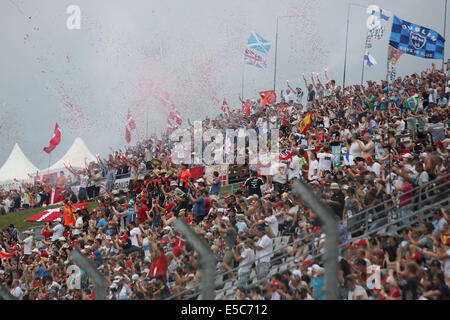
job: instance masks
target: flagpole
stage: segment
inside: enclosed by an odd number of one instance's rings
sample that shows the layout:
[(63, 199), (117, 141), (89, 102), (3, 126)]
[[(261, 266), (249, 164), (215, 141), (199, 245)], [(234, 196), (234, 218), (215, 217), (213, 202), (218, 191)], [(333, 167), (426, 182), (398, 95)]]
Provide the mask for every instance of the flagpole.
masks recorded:
[(277, 16), (276, 30), (275, 49), (275, 57), (274, 76), (274, 80), (273, 91), (276, 92), (276, 83), (277, 65), (277, 56), (278, 38), (279, 20), (281, 18), (292, 18), (296, 16)]
[[(446, 36), (446, 32), (447, 14), (447, 10), (448, 0), (445, 0), (445, 8), (444, 25), (444, 40)], [(443, 55), (442, 60), (442, 68), (445, 75), (445, 68), (444, 70), (445, 64), (445, 41), (444, 43)]]
[(146, 139), (148, 139), (148, 106), (147, 104), (146, 111)]
[(278, 35), (279, 18), (277, 15), (276, 30), (275, 48), (275, 60), (274, 65), (274, 82), (273, 89), (275, 93), (276, 91), (276, 80), (277, 62), (277, 53)]
[(49, 175), (49, 172), (51, 160), (51, 153), (50, 151), (49, 155), (48, 170), (47, 175)]
[(346, 69), (347, 61), (348, 43), (348, 38), (349, 22), (351, 3), (348, 4), (347, 18), (347, 22), (346, 37), (345, 52), (344, 63), (343, 82), (343, 89), (345, 89), (346, 77)]
[(245, 100), (244, 93), (244, 80), (245, 66), (245, 62), (244, 60), (242, 71), (242, 81), (241, 96), (243, 100)]

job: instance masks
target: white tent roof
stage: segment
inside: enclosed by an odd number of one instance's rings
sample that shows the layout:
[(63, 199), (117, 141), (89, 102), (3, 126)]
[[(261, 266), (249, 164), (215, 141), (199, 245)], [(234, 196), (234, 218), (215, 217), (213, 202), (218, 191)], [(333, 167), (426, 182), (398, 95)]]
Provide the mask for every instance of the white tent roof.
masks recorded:
[(18, 180), (26, 180), (30, 179), (29, 174), (34, 176), (38, 170), (25, 155), (17, 143), (16, 143), (10, 155), (4, 164), (0, 169), (0, 181), (5, 181), (17, 179)]
[(40, 171), (42, 172), (51, 171), (56, 171), (65, 168), (64, 163), (69, 164), (74, 168), (85, 168), (85, 163), (89, 163), (96, 160), (96, 158), (89, 150), (82, 139), (78, 137), (64, 156), (60, 160), (54, 164), (49, 168)]

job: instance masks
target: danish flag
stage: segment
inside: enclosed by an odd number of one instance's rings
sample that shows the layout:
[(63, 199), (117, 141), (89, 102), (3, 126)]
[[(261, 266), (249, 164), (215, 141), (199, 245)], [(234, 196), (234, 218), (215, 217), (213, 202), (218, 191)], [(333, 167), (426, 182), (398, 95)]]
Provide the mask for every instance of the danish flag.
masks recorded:
[(54, 130), (54, 134), (51, 140), (50, 141), (49, 147), (44, 147), (43, 149), (46, 153), (50, 154), (56, 147), (60, 143), (61, 139), (61, 131), (58, 124), (57, 122)]

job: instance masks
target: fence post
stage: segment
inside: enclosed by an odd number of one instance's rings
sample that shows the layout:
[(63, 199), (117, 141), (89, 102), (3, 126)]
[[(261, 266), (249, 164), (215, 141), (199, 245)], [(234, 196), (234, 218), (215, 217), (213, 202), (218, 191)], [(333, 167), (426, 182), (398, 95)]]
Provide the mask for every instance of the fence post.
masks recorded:
[(175, 229), (180, 232), (199, 254), (200, 260), (200, 267), (202, 271), (201, 280), (201, 292), (202, 300), (214, 300), (215, 280), (216, 260), (215, 256), (205, 241), (199, 237), (183, 218), (178, 218), (175, 222)]
[(0, 285), (0, 296), (1, 300), (17, 300), (17, 298), (12, 295), (7, 289), (7, 288), (2, 285)]
[(292, 187), (293, 191), (304, 200), (307, 206), (317, 214), (324, 224), (323, 229), (326, 235), (325, 244), (325, 256), (324, 260), (325, 270), (324, 280), (325, 284), (324, 289), (324, 295), (326, 300), (340, 300), (338, 288), (339, 287), (338, 272), (339, 238), (338, 222), (335, 218), (335, 214), (328, 205), (325, 204), (321, 198), (316, 195), (306, 183), (297, 180)]
[(92, 262), (81, 253), (81, 251), (75, 246), (71, 252), (70, 259), (72, 261), (77, 265), (83, 270), (84, 270), (89, 277), (94, 281), (95, 285), (95, 292), (96, 300), (106, 300), (107, 286), (107, 281), (105, 277), (100, 273)]

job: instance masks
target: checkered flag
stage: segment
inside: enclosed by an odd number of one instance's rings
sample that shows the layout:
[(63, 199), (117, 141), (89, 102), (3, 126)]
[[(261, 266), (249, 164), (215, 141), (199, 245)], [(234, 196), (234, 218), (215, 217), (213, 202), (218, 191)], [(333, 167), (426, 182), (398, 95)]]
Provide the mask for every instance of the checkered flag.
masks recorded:
[(380, 26), (382, 27), (375, 28), (371, 30), (369, 30), (369, 35), (370, 37), (375, 39), (380, 40), (383, 38), (384, 34), (384, 30), (385, 30), (384, 26)]

